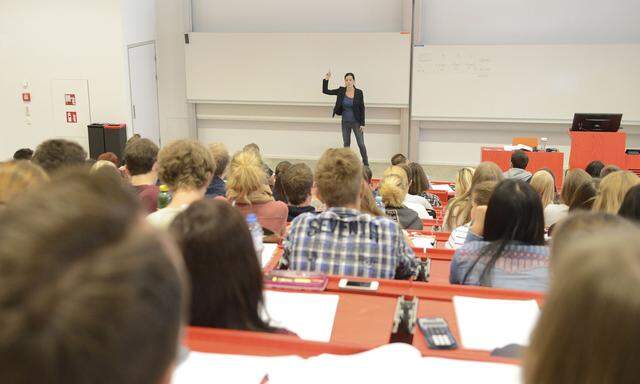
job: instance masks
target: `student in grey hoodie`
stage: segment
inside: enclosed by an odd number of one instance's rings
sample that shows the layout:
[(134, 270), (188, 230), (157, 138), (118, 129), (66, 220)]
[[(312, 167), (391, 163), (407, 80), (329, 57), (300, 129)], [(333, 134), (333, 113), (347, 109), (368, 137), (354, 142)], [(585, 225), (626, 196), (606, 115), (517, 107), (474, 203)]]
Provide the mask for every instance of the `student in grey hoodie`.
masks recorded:
[(523, 181), (529, 183), (532, 177), (532, 174), (526, 170), (529, 160), (528, 156), (525, 151), (519, 150), (514, 151), (511, 157), (511, 168), (504, 173), (505, 179), (510, 179)]

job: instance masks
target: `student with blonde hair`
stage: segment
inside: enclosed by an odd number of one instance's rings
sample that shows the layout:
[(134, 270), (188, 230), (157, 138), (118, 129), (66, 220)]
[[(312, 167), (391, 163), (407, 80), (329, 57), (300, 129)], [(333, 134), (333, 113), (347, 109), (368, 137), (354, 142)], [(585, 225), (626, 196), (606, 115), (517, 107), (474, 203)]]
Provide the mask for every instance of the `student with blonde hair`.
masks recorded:
[(599, 233), (573, 242), (565, 249), (552, 279), (550, 290), (528, 347), (525, 352), (523, 374), (525, 384), (638, 383), (638, 366), (640, 362), (640, 328), (637, 323), (640, 312), (640, 303), (637, 293), (640, 288), (640, 249), (636, 246), (640, 233), (637, 229), (609, 231), (604, 229)]
[(28, 190), (38, 187), (48, 181), (49, 177), (45, 171), (38, 165), (27, 160), (13, 161), (0, 163), (0, 207), (9, 203), (17, 197), (23, 194)]
[(485, 181), (500, 181), (504, 179), (502, 170), (494, 162), (481, 162), (474, 171), (468, 189), (463, 193), (458, 195), (448, 204), (444, 219), (444, 229), (450, 231), (469, 222), (471, 218), (471, 209), (472, 207), (471, 192), (474, 186), (479, 183)]
[[(420, 219), (429, 219), (433, 217), (429, 214), (429, 210), (433, 211), (433, 209), (429, 202), (424, 198), (420, 197), (420, 200), (414, 199), (420, 196), (411, 196), (407, 192), (403, 201), (404, 206), (415, 211)], [(383, 174), (383, 178), (390, 175), (395, 175), (401, 178), (403, 185), (409, 186), (411, 182), (409, 178), (410, 171), (408, 166), (403, 164), (404, 165), (392, 166), (387, 168)]]
[(474, 214), (475, 208), (479, 206), (486, 206), (488, 203), (497, 184), (497, 181), (485, 181), (476, 184), (471, 192), (472, 207), (470, 216), (471, 220), (467, 223), (452, 230), (451, 234), (445, 246), (446, 248), (453, 249), (457, 249), (461, 247), (465, 244), (469, 230), (475, 219)]
[[(547, 213), (547, 207), (554, 203), (555, 197), (555, 192), (554, 179), (552, 174), (545, 170), (540, 170), (535, 172), (531, 178), (530, 183), (531, 186), (534, 190), (540, 196), (543, 208)], [(549, 227), (548, 220), (545, 214), (545, 227)]]
[(318, 214), (307, 213), (299, 216), (293, 221), (283, 245), (282, 265), (292, 270), (321, 272), (329, 274), (391, 279), (396, 278), (405, 279), (416, 275), (418, 263), (411, 248), (407, 243), (401, 228), (396, 222), (384, 217), (376, 217), (360, 212), (360, 195), (363, 185), (362, 164), (356, 154), (347, 148), (327, 149), (318, 162), (315, 174), (319, 198), (327, 205), (327, 210)]
[(592, 177), (584, 170), (576, 168), (566, 172), (560, 196), (561, 201), (557, 204), (553, 203), (546, 206), (544, 211), (545, 221), (545, 227), (549, 228), (567, 216), (569, 211), (569, 207), (573, 205), (576, 198), (576, 192), (580, 189), (582, 185), (593, 181)]
[(455, 195), (454, 197), (458, 197), (464, 195), (471, 188), (471, 184), (475, 169), (471, 167), (465, 167), (460, 169), (457, 173), (454, 181)]
[(405, 180), (398, 175), (394, 174), (389, 174), (383, 177), (380, 186), (380, 194), (385, 207), (385, 212), (388, 217), (399, 223), (402, 229), (414, 229), (419, 230), (423, 229), (423, 225), (417, 213), (404, 205), (405, 198), (408, 191), (408, 187)]
[(377, 203), (369, 184), (366, 179), (364, 179), (360, 194), (361, 201), (360, 208), (360, 212), (369, 214), (373, 216), (384, 217), (385, 213), (378, 207)]
[(593, 210), (616, 214), (620, 208), (627, 192), (634, 186), (640, 183), (640, 178), (630, 171), (618, 171), (605, 176), (601, 181), (599, 187), (600, 193), (594, 201)]
[(204, 197), (207, 188), (215, 172), (215, 164), (207, 148), (198, 142), (191, 140), (176, 140), (165, 147), (158, 153), (158, 173), (160, 180), (168, 186), (173, 198), (168, 206), (147, 216), (150, 223), (158, 228), (167, 229), (175, 217), (192, 203)]
[(283, 202), (274, 200), (261, 160), (254, 150), (237, 152), (232, 158), (227, 178), (227, 197), (241, 212), (245, 216), (250, 213), (254, 213), (263, 228), (273, 234), (278, 235), (284, 234), (288, 215), (288, 206)]

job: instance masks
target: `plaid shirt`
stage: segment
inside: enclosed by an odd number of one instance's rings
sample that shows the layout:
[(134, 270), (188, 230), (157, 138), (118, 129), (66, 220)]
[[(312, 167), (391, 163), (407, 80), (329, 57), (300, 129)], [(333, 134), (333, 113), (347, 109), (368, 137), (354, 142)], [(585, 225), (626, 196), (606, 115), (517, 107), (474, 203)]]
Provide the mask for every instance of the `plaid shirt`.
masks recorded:
[(319, 214), (306, 213), (299, 216), (292, 222), (290, 230), (284, 242), (283, 263), (293, 270), (320, 272), (335, 275), (345, 275), (386, 279), (411, 277), (415, 272), (418, 264), (413, 251), (406, 242), (400, 226), (388, 218), (376, 217), (349, 208), (331, 208)]

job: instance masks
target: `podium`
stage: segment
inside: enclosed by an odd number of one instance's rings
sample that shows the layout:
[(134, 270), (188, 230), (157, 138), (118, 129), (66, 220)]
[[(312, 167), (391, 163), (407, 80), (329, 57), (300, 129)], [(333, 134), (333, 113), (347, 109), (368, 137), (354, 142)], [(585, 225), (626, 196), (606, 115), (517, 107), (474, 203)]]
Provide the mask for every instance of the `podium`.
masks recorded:
[(624, 169), (627, 167), (625, 149), (626, 151), (626, 133), (622, 132), (594, 132), (572, 131), (569, 134), (571, 138), (571, 149), (569, 165), (569, 169), (578, 168), (585, 169), (588, 164), (594, 160), (599, 160), (607, 165), (614, 164)]
[[(563, 179), (564, 154), (561, 152), (527, 152), (529, 160), (526, 170), (533, 173), (543, 168), (548, 168), (554, 173), (557, 189), (560, 190), (562, 185)], [(504, 172), (511, 167), (511, 159), (512, 151), (506, 151), (500, 147), (481, 147), (481, 161), (488, 161), (496, 163)]]

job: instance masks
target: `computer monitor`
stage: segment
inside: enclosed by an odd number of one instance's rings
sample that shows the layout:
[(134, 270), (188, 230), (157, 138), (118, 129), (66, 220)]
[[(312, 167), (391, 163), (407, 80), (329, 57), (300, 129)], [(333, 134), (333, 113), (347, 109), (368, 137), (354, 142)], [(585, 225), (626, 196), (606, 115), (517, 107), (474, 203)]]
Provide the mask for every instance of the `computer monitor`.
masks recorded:
[(616, 132), (619, 130), (622, 117), (622, 114), (603, 114), (581, 113), (575, 113), (571, 130), (574, 131), (589, 131), (612, 132)]

